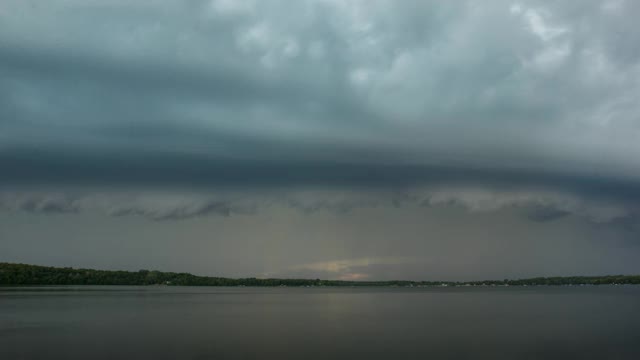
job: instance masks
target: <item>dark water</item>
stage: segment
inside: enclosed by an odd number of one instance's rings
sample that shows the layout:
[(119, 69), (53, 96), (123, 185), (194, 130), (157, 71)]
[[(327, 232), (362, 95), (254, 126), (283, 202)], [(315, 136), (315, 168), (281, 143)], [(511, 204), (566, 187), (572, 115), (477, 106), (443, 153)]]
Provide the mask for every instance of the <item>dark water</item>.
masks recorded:
[(90, 287), (0, 288), (0, 359), (314, 359), (640, 359), (640, 287), (624, 286), (594, 287), (464, 288), (210, 288), (176, 287)]

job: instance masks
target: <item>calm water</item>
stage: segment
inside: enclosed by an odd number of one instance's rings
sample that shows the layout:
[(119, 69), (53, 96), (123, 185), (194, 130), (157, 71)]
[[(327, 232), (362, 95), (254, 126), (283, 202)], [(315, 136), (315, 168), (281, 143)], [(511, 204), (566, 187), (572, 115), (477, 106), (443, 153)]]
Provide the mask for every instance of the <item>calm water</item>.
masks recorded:
[(0, 288), (0, 359), (237, 359), (271, 358), (276, 359), (390, 359), (410, 358), (495, 359), (640, 359), (640, 287), (624, 286), (603, 286), (599, 287), (459, 288), (227, 288), (161, 287), (70, 287)]

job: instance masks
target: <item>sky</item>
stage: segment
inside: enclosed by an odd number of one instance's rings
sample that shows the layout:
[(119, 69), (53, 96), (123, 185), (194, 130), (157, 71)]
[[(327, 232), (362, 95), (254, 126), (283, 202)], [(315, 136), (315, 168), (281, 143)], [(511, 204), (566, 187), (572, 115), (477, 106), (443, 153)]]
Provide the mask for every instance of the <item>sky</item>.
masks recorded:
[(640, 274), (640, 26), (640, 2), (628, 0), (507, 1), (259, 0), (5, 0), (0, 3), (0, 261), (106, 269), (184, 271), (202, 275), (240, 277), (299, 277), (354, 280), (472, 280), (564, 275)]

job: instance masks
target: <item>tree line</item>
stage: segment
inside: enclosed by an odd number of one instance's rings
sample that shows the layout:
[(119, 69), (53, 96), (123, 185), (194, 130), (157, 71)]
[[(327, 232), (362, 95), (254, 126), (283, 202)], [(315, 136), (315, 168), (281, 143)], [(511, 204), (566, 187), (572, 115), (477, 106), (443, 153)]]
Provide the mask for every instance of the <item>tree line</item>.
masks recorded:
[(617, 284), (640, 284), (640, 275), (577, 276), (563, 277), (541, 277), (513, 280), (509, 279), (461, 282), (443, 281), (352, 281), (308, 279), (248, 278), (231, 278), (198, 276), (187, 273), (163, 272), (158, 271), (140, 270), (136, 272), (128, 271), (113, 271), (86, 269), (80, 269), (68, 267), (50, 267), (24, 264), (8, 263), (0, 263), (0, 285), (164, 285), (187, 286), (259, 286), (263, 287), (290, 286), (298, 287), (307, 286), (399, 286), (403, 287), (420, 286), (526, 286), (549, 285), (594, 285)]

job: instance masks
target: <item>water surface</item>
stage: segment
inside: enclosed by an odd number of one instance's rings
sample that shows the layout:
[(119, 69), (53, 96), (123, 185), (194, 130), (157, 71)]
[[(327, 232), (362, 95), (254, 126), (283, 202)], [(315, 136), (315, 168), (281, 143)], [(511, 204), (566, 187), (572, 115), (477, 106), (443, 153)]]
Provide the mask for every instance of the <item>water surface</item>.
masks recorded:
[(0, 288), (0, 359), (246, 359), (263, 358), (286, 359), (466, 359), (640, 359), (640, 286), (401, 288), (251, 288), (83, 286), (63, 287)]

